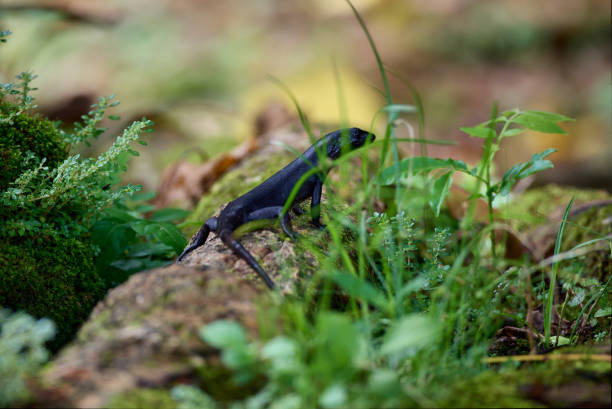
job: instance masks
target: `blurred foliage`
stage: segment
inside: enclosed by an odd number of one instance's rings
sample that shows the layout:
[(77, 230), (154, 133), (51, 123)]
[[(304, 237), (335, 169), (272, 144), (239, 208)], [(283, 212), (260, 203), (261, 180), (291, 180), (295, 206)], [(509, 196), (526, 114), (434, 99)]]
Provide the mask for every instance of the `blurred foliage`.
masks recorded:
[(15, 407), (25, 402), (30, 397), (25, 381), (26, 376), (34, 374), (48, 358), (49, 354), (43, 345), (54, 337), (55, 331), (55, 325), (48, 319), (36, 320), (24, 312), (17, 312), (13, 313), (5, 309), (0, 309), (0, 404), (4, 407)]
[[(58, 324), (58, 335), (49, 346), (55, 351), (70, 340), (107, 289), (122, 282), (132, 273), (170, 259), (184, 247), (185, 241), (178, 229), (168, 222), (184, 217), (184, 212), (171, 209), (159, 210), (147, 221), (135, 208), (131, 213), (120, 208), (121, 202), (141, 188), (136, 186), (117, 186), (129, 155), (139, 155), (130, 145), (153, 123), (147, 120), (136, 121), (126, 129), (108, 149), (96, 158), (83, 158), (68, 153), (72, 145), (95, 139), (106, 131), (98, 126), (107, 109), (118, 104), (111, 98), (101, 98), (69, 133), (43, 116), (30, 113), (36, 106), (31, 95), (33, 74), (23, 73), (18, 76), (20, 83), (0, 84), (0, 146), (2, 183), (0, 187), (0, 217), (3, 227), (0, 233), (0, 305), (15, 309), (22, 309), (37, 317), (48, 316)], [(109, 265), (123, 273), (118, 277)], [(131, 256), (138, 257), (139, 263), (127, 259)]]
[[(112, 207), (101, 212), (98, 219), (91, 228), (92, 240), (100, 248), (100, 252), (95, 259), (97, 270), (103, 272), (108, 287), (113, 287), (123, 282), (133, 273), (169, 264), (186, 246), (187, 242), (178, 228), (173, 224), (184, 219), (189, 212), (182, 209), (166, 208), (156, 211), (154, 206), (145, 203), (154, 197), (156, 193), (140, 193), (119, 201)], [(152, 212), (149, 217), (144, 217), (148, 212)]]
[[(380, 83), (368, 81), (377, 68), (357, 25), (348, 18), (350, 10), (342, 1), (329, 4), (320, 0), (275, 2), (260, 0), (223, 2), (117, 1), (76, 5), (58, 0), (18, 7), (11, 1), (5, 4), (0, 24), (21, 35), (8, 42), (0, 66), (0, 77), (12, 78), (24, 65), (42, 73), (40, 101), (44, 111), (65, 115), (68, 103), (78, 96), (86, 98), (119, 90), (127, 118), (152, 114), (161, 125), (151, 141), (151, 147), (125, 180), (143, 184), (150, 191), (156, 187), (162, 168), (191, 146), (198, 145), (212, 155), (251, 135), (253, 119), (269, 99), (288, 100), (264, 78), (268, 73), (282, 79), (294, 92), (312, 121), (336, 123), (344, 119), (364, 128), (381, 100), (374, 88), (380, 88)], [(579, 121), (568, 127), (568, 136), (555, 139), (559, 160), (593, 159), (591, 163), (604, 174), (612, 148), (606, 135), (611, 134), (609, 109), (591, 109), (609, 105), (610, 45), (610, 5), (597, 0), (534, 3), (524, 0), (508, 3), (476, 3), (459, 0), (409, 1), (362, 0), (355, 3), (368, 20), (389, 67), (417, 84), (426, 97), (424, 102), (428, 115), (427, 138), (455, 138), (464, 142), (452, 150), (452, 158), (468, 161), (476, 159), (479, 146), (476, 141), (467, 142), (457, 130), (457, 124), (477, 122), (474, 112), (485, 112), (489, 102), (495, 97), (513, 106), (566, 113)], [(531, 132), (514, 140), (502, 159), (512, 163), (524, 155), (549, 148), (551, 141), (531, 137)], [(393, 95), (410, 101), (410, 92), (399, 80), (391, 79)], [(341, 93), (331, 75), (335, 63), (338, 67), (342, 81)], [(89, 153), (102, 151), (109, 142), (104, 135)], [(337, 104), (343, 93), (347, 114), (343, 119)]]

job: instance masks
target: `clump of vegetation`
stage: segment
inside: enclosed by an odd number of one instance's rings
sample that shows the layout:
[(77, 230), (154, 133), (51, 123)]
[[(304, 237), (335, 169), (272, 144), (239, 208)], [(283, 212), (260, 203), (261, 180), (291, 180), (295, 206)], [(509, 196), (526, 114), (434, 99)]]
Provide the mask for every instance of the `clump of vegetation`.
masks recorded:
[(22, 312), (12, 313), (5, 309), (0, 309), (0, 405), (4, 407), (12, 406), (22, 403), (28, 399), (29, 394), (25, 382), (25, 377), (36, 372), (43, 363), (48, 359), (49, 355), (44, 346), (45, 342), (54, 337), (55, 330), (54, 323), (47, 319), (36, 320), (29, 315)]
[[(565, 133), (559, 124), (573, 119), (562, 115), (538, 111), (513, 109), (499, 113), (495, 105), (487, 122), (461, 129), (472, 137), (483, 138), (483, 154), (474, 168), (458, 160), (422, 156), (400, 159), (394, 130), (401, 114), (418, 111), (421, 138), (410, 140), (426, 144), (422, 130), (424, 116), (418, 95), (412, 88), (416, 106), (393, 104), (384, 67), (363, 20), (355, 11), (378, 60), (387, 104), (379, 112), (388, 114), (384, 136), (364, 149), (347, 154), (336, 161), (342, 178), (342, 166), (349, 167), (351, 180), (356, 178), (355, 167), (347, 161), (362, 155), (361, 184), (352, 196), (352, 203), (341, 211), (327, 211), (322, 214), (329, 235), (325, 249), (306, 236), (299, 239), (319, 257), (319, 267), (296, 294), (287, 296), (260, 314), (258, 341), (249, 340), (243, 327), (234, 321), (218, 321), (202, 328), (200, 335), (205, 342), (220, 349), (223, 364), (234, 371), (234, 383), (249, 388), (265, 378), (267, 383), (241, 401), (235, 395), (218, 397), (206, 382), (197, 386), (176, 386), (172, 393), (180, 408), (203, 407), (267, 408), (418, 407), (452, 406), (456, 401), (472, 404), (537, 405), (512, 385), (493, 385), (491, 396), (477, 388), (465, 391), (460, 386), (503, 376), (504, 371), (516, 369), (517, 363), (507, 356), (490, 357), (513, 349), (491, 348), (492, 343), (504, 346), (498, 331), (506, 329), (517, 334), (515, 353), (531, 353), (531, 361), (545, 360), (544, 351), (585, 340), (577, 335), (584, 322), (602, 332), (586, 337), (598, 343), (607, 338), (610, 319), (609, 298), (609, 274), (601, 280), (585, 280), (577, 263), (585, 253), (566, 254), (566, 259), (535, 263), (527, 258), (506, 259), (504, 242), (494, 233), (501, 221), (493, 210), (500, 199), (508, 200), (512, 189), (519, 180), (554, 166), (548, 158), (555, 150), (550, 148), (510, 167), (501, 178), (495, 178), (491, 165), (504, 140), (527, 130), (548, 133)], [(456, 222), (445, 213), (444, 200), (448, 195), (456, 171), (474, 180), (466, 217)], [(583, 228), (568, 222), (571, 199), (557, 233), (554, 254), (559, 257), (565, 231)], [(585, 229), (581, 248), (609, 242), (610, 238)], [(371, 176), (365, 150), (382, 147), (379, 166)], [(474, 214), (477, 200), (486, 202), (488, 225), (476, 224)], [(349, 182), (341, 180), (336, 186), (330, 177), (325, 181), (331, 210), (335, 208), (333, 190)], [(385, 202), (385, 212), (374, 212), (374, 202)], [(592, 357), (579, 353), (577, 358), (587, 363)], [(310, 132), (301, 110), (297, 108), (306, 130)], [(455, 393), (465, 393), (461, 400), (455, 399)], [(301, 180), (320, 170), (312, 169)], [(495, 362), (505, 364), (498, 368), (490, 365)], [(560, 287), (556, 277), (564, 277)]]
[[(139, 139), (141, 133), (150, 131), (151, 121), (144, 119), (128, 126), (107, 151), (94, 158), (83, 158), (69, 151), (77, 145), (98, 137), (107, 130), (98, 126), (106, 116), (106, 110), (119, 104), (112, 96), (99, 98), (80, 124), (76, 123), (72, 132), (64, 131), (59, 125), (35, 113), (32, 82), (36, 76), (30, 73), (21, 73), (17, 83), (0, 84), (0, 222), (3, 227), (0, 231), (0, 306), (24, 310), (37, 317), (50, 317), (58, 324), (58, 337), (50, 344), (54, 351), (70, 340), (96, 303), (109, 288), (122, 282), (132, 273), (168, 261), (185, 246), (185, 239), (171, 222), (184, 215), (177, 210), (162, 209), (150, 221), (143, 217), (144, 210), (126, 207), (125, 203), (141, 186), (121, 186), (119, 176), (125, 170), (128, 157), (139, 153), (131, 147), (134, 142), (146, 143)], [(125, 266), (134, 252), (142, 262)], [(3, 42), (9, 33), (1, 32)], [(132, 229), (125, 236), (126, 224)], [(119, 119), (113, 115), (109, 115), (108, 119)]]

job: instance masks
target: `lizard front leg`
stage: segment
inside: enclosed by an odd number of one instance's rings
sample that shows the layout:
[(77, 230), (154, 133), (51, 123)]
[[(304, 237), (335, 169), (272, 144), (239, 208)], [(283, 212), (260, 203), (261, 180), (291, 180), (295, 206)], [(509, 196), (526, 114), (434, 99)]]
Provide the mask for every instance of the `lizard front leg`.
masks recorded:
[(226, 230), (219, 233), (219, 236), (223, 242), (229, 248), (230, 248), (235, 255), (243, 259), (252, 269), (256, 271), (259, 276), (263, 279), (267, 286), (271, 289), (275, 288), (274, 282), (263, 269), (249, 252), (232, 236), (232, 232)]
[(192, 244), (184, 250), (181, 254), (177, 259), (177, 263), (179, 262), (189, 253), (205, 243), (210, 232), (211, 231), (216, 232), (217, 228), (217, 219), (218, 218), (214, 217), (207, 220), (200, 229), (197, 234)]

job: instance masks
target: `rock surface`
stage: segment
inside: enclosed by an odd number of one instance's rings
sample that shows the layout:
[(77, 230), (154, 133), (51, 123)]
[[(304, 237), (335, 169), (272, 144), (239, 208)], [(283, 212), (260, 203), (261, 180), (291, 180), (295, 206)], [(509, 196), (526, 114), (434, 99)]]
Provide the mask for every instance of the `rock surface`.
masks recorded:
[[(213, 232), (208, 242), (188, 255), (182, 263), (135, 274), (125, 283), (111, 290), (93, 311), (73, 342), (63, 349), (45, 370), (36, 386), (36, 407), (77, 407), (88, 408), (109, 406), (116, 397), (138, 388), (166, 389), (178, 380), (193, 380), (205, 388), (202, 382), (217, 382), (215, 376), (227, 377), (221, 368), (217, 351), (203, 342), (197, 334), (203, 325), (221, 319), (236, 320), (244, 326), (251, 337), (257, 337), (256, 320), (256, 305), (270, 293), (263, 281), (240, 259), (233, 255)], [(315, 266), (315, 260), (282, 234), (277, 226), (244, 234), (238, 239), (256, 258), (284, 292), (290, 291), (298, 274), (298, 263)], [(249, 163), (266, 164), (266, 158), (282, 150), (279, 146), (262, 150), (218, 182), (224, 190), (223, 183), (236, 184), (231, 173), (258, 175), (249, 169)], [(293, 226), (298, 233), (312, 235), (320, 234), (308, 224), (308, 215), (294, 219)], [(286, 151), (284, 161), (289, 162), (292, 154)]]

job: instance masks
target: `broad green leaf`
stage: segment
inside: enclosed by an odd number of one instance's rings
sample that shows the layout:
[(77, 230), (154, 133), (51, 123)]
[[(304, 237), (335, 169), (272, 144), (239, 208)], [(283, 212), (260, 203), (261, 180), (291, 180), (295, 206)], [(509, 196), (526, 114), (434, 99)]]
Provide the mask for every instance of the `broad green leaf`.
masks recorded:
[(438, 333), (438, 325), (426, 316), (413, 314), (405, 317), (398, 321), (390, 328), (385, 336), (380, 351), (383, 355), (389, 355), (403, 352), (411, 354), (431, 343)]
[(441, 206), (448, 193), (453, 180), (452, 177), (452, 170), (440, 176), (434, 183), (433, 188), (433, 194), (429, 201), (430, 205), (435, 213), (436, 217), (439, 216)]
[(187, 244), (187, 241), (177, 227), (170, 223), (159, 223), (155, 222), (150, 224), (145, 227), (145, 231), (159, 241), (173, 248), (178, 255), (181, 252)]
[(147, 201), (151, 200), (156, 197), (157, 193), (153, 191), (154, 192), (141, 192), (143, 191), (133, 194), (132, 198), (130, 199), (133, 201)]
[(502, 137), (508, 137), (515, 136), (524, 132), (524, 129), (520, 128), (513, 128), (509, 129), (505, 129), (507, 130), (503, 132)]
[(324, 390), (319, 399), (319, 404), (324, 408), (341, 408), (346, 407), (348, 396), (345, 385), (337, 384), (331, 386)]
[(163, 243), (149, 243), (151, 242), (144, 243), (141, 242), (129, 245), (126, 249), (127, 254), (131, 257), (142, 258), (140, 257), (161, 256), (165, 256), (169, 253), (175, 252), (173, 248)]
[(325, 373), (332, 374), (336, 371), (342, 371), (345, 373), (355, 372), (354, 362), (359, 353), (359, 348), (360, 336), (349, 317), (343, 314), (331, 312), (324, 312), (317, 315), (316, 334), (314, 338), (316, 343), (315, 360), (315, 365), (321, 373)]
[(551, 336), (550, 338), (552, 346), (553, 345), (561, 346), (565, 345), (569, 345), (570, 343), (570, 339), (566, 337), (562, 336)]
[(151, 216), (150, 220), (161, 222), (170, 222), (184, 219), (190, 212), (190, 211), (184, 209), (174, 208), (165, 208), (154, 212)]
[(269, 341), (261, 350), (261, 355), (264, 359), (268, 359), (271, 361), (273, 368), (276, 372), (281, 372), (286, 373), (299, 371), (300, 367), (298, 360), (298, 347), (295, 341), (290, 338), (283, 336), (278, 336)]
[(209, 344), (218, 348), (233, 347), (247, 344), (247, 338), (243, 326), (235, 321), (225, 320), (218, 320), (201, 328), (199, 333), (201, 338)]
[(531, 115), (539, 117), (543, 119), (555, 122), (563, 122), (574, 121), (574, 119), (560, 114), (545, 112), (546, 111), (530, 110), (525, 111), (525, 112)]
[(557, 150), (552, 148), (546, 150), (541, 153), (537, 153), (533, 155), (530, 161), (524, 163), (520, 163), (513, 166), (505, 173), (500, 184), (494, 187), (494, 191), (498, 192), (502, 195), (507, 195), (515, 184), (521, 179), (538, 172), (553, 167), (553, 165), (551, 161), (544, 159), (547, 156), (556, 151)]
[(395, 165), (392, 165), (382, 171), (379, 178), (380, 182), (384, 185), (394, 184), (397, 179), (412, 170), (412, 174), (416, 174), (437, 169), (451, 169), (469, 174), (469, 170), (464, 162), (458, 160), (423, 157), (417, 156), (419, 157), (406, 158), (398, 163), (398, 174), (396, 174)]
[(153, 205), (147, 204), (141, 204), (134, 207), (133, 212), (135, 212), (139, 214), (141, 214), (149, 212), (154, 210), (157, 208)]
[(126, 222), (135, 220), (139, 219), (128, 211), (112, 207), (111, 208), (105, 209), (102, 214), (102, 217), (106, 219), (114, 219), (121, 220)]
[(141, 236), (145, 236), (149, 234), (146, 229), (152, 222), (147, 221), (149, 220), (141, 219), (136, 219), (130, 223), (131, 228), (139, 235)]
[(110, 262), (117, 259), (123, 252), (124, 248), (135, 239), (134, 231), (130, 228), (130, 223), (125, 223), (122, 219), (106, 218), (97, 221), (92, 228), (92, 242), (100, 247), (101, 253), (99, 257)]
[(598, 310), (594, 315), (595, 318), (606, 317), (612, 315), (612, 307), (606, 307), (608, 308), (603, 308)]
[(557, 124), (558, 121), (545, 118), (539, 115), (534, 114), (529, 112), (523, 112), (513, 119), (512, 118), (512, 122), (519, 124), (529, 129), (536, 131), (545, 133), (562, 134), (566, 134), (565, 130), (558, 125)]
[(178, 402), (177, 409), (216, 409), (219, 407), (213, 398), (212, 398), (200, 389), (200, 388), (188, 385), (176, 385), (171, 390), (171, 397)]
[(331, 274), (331, 279), (348, 293), (352, 297), (358, 299), (363, 299), (369, 303), (381, 308), (385, 307), (387, 305), (387, 301), (383, 293), (377, 288), (368, 282), (352, 274), (338, 272), (332, 275)]
[(475, 127), (461, 127), (460, 130), (464, 132), (473, 137), (486, 138), (484, 139), (492, 138), (496, 136), (496, 134), (494, 130), (488, 127), (484, 126), (477, 126)]
[(370, 392), (380, 396), (390, 397), (399, 395), (401, 392), (401, 385), (399, 381), (399, 376), (397, 372), (391, 369), (385, 368), (381, 369), (376, 369), (369, 375), (367, 387)]

